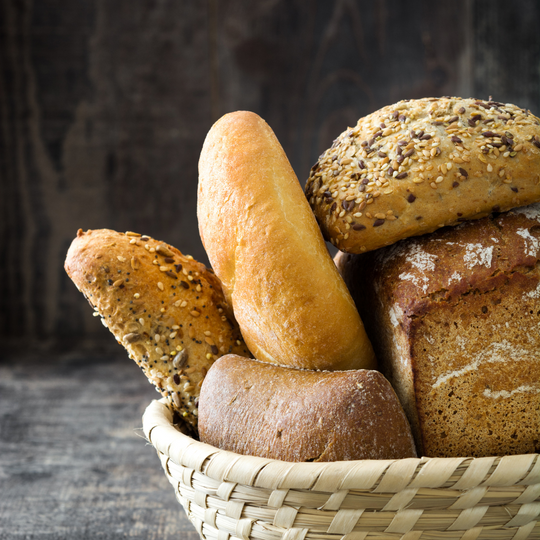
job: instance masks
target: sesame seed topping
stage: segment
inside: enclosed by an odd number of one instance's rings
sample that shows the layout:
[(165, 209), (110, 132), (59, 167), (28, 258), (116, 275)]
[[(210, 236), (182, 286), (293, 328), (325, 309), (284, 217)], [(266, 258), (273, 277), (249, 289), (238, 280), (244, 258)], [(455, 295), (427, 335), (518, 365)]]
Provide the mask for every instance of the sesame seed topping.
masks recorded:
[[(321, 156), (313, 168), (306, 186), (306, 195), (329, 239), (334, 245), (346, 250), (350, 247), (349, 236), (353, 238), (357, 249), (365, 248), (360, 241), (368, 219), (374, 224), (383, 214), (387, 222), (398, 218), (388, 210), (402, 211), (396, 203), (403, 196), (410, 202), (426, 196), (425, 190), (403, 194), (403, 187), (419, 185), (426, 182), (433, 189), (439, 189), (442, 197), (447, 191), (460, 186), (459, 182), (484, 177), (486, 169), (480, 170), (475, 158), (486, 165), (488, 173), (495, 171), (502, 183), (511, 182), (506, 176), (506, 168), (503, 163), (495, 161), (514, 157), (518, 151), (534, 153), (540, 146), (540, 137), (533, 135), (520, 142), (511, 132), (512, 126), (527, 123), (536, 126), (540, 125), (536, 117), (512, 105), (471, 99), (442, 98), (430, 100), (417, 100), (405, 101), (361, 119), (355, 128), (350, 128), (335, 140), (331, 148)], [(364, 211), (372, 207), (373, 217)]]
[(158, 288), (162, 291), (164, 290), (164, 286), (162, 282), (158, 282), (157, 285)]

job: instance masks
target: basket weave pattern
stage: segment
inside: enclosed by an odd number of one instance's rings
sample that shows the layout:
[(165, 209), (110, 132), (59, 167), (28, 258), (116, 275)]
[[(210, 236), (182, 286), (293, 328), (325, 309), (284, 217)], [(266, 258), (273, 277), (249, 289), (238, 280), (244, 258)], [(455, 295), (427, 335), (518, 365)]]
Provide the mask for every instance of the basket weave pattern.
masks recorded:
[(162, 402), (155, 401), (146, 410), (143, 421), (145, 435), (158, 452), (162, 465), (179, 501), (202, 538), (210, 540), (369, 540), (428, 540), (451, 539), (472, 540), (527, 539), (540, 538), (540, 454), (481, 458), (428, 458), (393, 460), (372, 460), (326, 463), (293, 463), (233, 454), (196, 441), (180, 432), (173, 426), (171, 413)]

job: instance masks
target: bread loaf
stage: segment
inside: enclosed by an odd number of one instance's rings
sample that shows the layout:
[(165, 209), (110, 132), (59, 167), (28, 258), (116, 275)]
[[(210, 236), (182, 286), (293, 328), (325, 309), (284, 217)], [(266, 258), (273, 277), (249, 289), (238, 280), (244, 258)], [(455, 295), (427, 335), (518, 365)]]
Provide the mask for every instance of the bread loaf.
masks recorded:
[(198, 397), (203, 378), (215, 359), (227, 353), (249, 354), (221, 290), (219, 280), (202, 264), (169, 245), (135, 233), (120, 233), (106, 229), (83, 232), (79, 230), (68, 251), (65, 268), (69, 276), (99, 314), (103, 323), (114, 335), (170, 404), (195, 431), (197, 426)]
[(338, 254), (336, 262), (363, 314), (383, 372), (393, 385), (408, 415), (419, 452), (425, 455), (438, 457), (503, 455), (540, 452), (540, 205), (536, 204), (438, 231), (430, 235), (404, 240), (392, 246), (363, 255)]
[(367, 370), (339, 372), (319, 372), (280, 367), (230, 354), (220, 358), (211, 368), (202, 386), (199, 409), (199, 428), (201, 440), (216, 447), (237, 453), (287, 461), (333, 461), (363, 459), (392, 459), (416, 456), (412, 435), (404, 413), (391, 386), (379, 372)]
[(200, 234), (211, 264), (222, 283), (248, 347), (257, 359), (271, 363), (310, 369), (349, 369), (374, 367), (373, 351), (353, 302), (333, 263), (303, 192), (283, 150), (269, 126), (253, 112), (237, 112), (226, 115), (213, 126), (204, 143), (199, 164), (198, 215)]
[(401, 239), (430, 232), (444, 226), (529, 204), (540, 199), (540, 121), (536, 116), (511, 104), (460, 98), (433, 98), (404, 101), (386, 107), (359, 120), (357, 126), (343, 132), (313, 167), (306, 185), (306, 194), (326, 237), (343, 252), (360, 253), (391, 244)]

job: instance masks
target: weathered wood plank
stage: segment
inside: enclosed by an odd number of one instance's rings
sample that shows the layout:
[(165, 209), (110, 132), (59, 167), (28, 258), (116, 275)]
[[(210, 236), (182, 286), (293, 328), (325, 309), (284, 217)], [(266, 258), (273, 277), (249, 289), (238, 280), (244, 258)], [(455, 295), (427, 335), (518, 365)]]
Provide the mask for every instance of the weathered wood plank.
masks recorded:
[(175, 498), (173, 490), (167, 480), (155, 451), (143, 438), (141, 417), (144, 409), (151, 400), (159, 397), (133, 362), (126, 357), (13, 357), (0, 359), (0, 539), (116, 539), (125, 537), (148, 540), (197, 539), (198, 535)]
[[(167, 241), (205, 262), (206, 258), (198, 235), (195, 211), (198, 155), (206, 133), (217, 117), (232, 110), (249, 109), (261, 114), (276, 131), (302, 183), (316, 158), (345, 127), (371, 111), (399, 99), (449, 94), (511, 101), (540, 114), (540, 6), (533, 0), (458, 0), (451, 2), (380, 0), (309, 0), (247, 2), (240, 0), (181, 2), (175, 0), (119, 1), (88, 0), (3, 0), (0, 5), (0, 330), (3, 347), (18, 354), (0, 357), (0, 538), (198, 538), (174, 498), (153, 450), (145, 446), (137, 433), (143, 408), (156, 394), (92, 313), (61, 267), (68, 245), (79, 227), (137, 230)], [(40, 350), (92, 351), (91, 355), (27, 357), (23, 353), (36, 346)]]
[(198, 154), (211, 123), (228, 111), (248, 108), (262, 115), (275, 130), (303, 184), (315, 159), (346, 126), (379, 107), (404, 98), (454, 94), (512, 101), (540, 113), (539, 27), (540, 9), (534, 0), (513, 2), (477, 0), (447, 2), (380, 0), (373, 2), (350, 0), (271, 1), (247, 4), (241, 0), (190, 2), (163, 0), (142, 2), (83, 0), (3, 0), (0, 36), (0, 213), (0, 333), (6, 343), (71, 348), (115, 345), (94, 318), (62, 270), (63, 257), (77, 229), (107, 227), (122, 230), (137, 230), (167, 241), (199, 259), (207, 261), (198, 234), (195, 211)]

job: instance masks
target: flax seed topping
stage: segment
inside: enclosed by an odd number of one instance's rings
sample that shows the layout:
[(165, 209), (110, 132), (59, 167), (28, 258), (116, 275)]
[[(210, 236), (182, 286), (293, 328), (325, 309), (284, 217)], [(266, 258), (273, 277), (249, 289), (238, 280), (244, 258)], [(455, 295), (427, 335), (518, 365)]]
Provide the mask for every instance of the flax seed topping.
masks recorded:
[[(378, 248), (405, 237), (432, 231), (442, 226), (456, 224), (459, 220), (474, 219), (488, 214), (495, 205), (505, 210), (524, 205), (540, 199), (540, 121), (536, 116), (514, 105), (492, 101), (448, 97), (405, 101), (386, 107), (359, 120), (356, 126), (343, 132), (312, 168), (306, 186), (306, 196), (320, 224), (326, 238), (342, 250), (355, 253)], [(379, 214), (385, 215), (392, 210), (392, 219), (382, 219)], [(422, 220), (417, 219), (419, 209)]]

